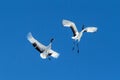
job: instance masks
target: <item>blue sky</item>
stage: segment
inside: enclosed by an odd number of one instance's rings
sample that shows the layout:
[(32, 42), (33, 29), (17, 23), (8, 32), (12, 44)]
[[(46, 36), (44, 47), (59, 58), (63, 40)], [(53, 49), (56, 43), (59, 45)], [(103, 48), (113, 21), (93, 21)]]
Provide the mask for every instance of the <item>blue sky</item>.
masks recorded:
[[(120, 42), (119, 33), (120, 35), (119, 29), (120, 29), (119, 25), (120, 13), (120, 2), (117, 0), (98, 0), (100, 1), (92, 0), (51, 0), (53, 1), (47, 0), (4, 0), (0, 2), (0, 58), (0, 80), (38, 80), (120, 80), (120, 47), (119, 49)], [(96, 34), (85, 33), (83, 36), (79, 45), (80, 49), (80, 53), (78, 54), (74, 51), (71, 50), (73, 45), (71, 37), (72, 35), (70, 28), (64, 28), (61, 23), (63, 19), (72, 20), (76, 25), (79, 30), (81, 30), (81, 26), (84, 24), (87, 26), (97, 26), (99, 30)], [(33, 35), (37, 40), (46, 45), (48, 45), (51, 38), (54, 37), (55, 39), (51, 48), (60, 53), (60, 57), (57, 59), (52, 59), (51, 61), (47, 60), (42, 60), (39, 56), (39, 54), (32, 46), (28, 41), (26, 37), (28, 32), (32, 32)]]

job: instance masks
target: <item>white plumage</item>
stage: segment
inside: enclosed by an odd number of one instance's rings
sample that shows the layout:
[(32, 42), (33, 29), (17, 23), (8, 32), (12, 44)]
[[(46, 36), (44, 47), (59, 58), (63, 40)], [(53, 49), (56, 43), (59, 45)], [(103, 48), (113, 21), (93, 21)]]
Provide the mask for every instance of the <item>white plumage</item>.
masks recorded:
[(58, 58), (59, 57), (59, 53), (56, 52), (51, 49), (52, 40), (48, 46), (46, 46), (42, 44), (33, 37), (31, 33), (28, 33), (28, 34), (27, 38), (30, 43), (34, 46), (34, 48), (40, 52), (40, 57), (43, 59), (45, 59), (49, 57), (50, 56), (54, 58)]
[(83, 31), (78, 32), (78, 31), (74, 22), (67, 20), (63, 20), (62, 22), (63, 26), (68, 27), (70, 27), (73, 33), (73, 35), (72, 39), (77, 40), (79, 41), (77, 42), (79, 42), (83, 34), (83, 32), (87, 32), (92, 33), (97, 31), (97, 28), (95, 27), (87, 27), (83, 29), (81, 30)]

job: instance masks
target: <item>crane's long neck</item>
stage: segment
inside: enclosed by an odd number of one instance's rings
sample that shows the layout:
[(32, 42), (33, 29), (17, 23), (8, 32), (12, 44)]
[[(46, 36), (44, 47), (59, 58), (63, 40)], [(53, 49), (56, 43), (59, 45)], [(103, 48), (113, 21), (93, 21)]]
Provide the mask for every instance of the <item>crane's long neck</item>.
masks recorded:
[(50, 41), (49, 45), (47, 46), (47, 50), (50, 49), (51, 49), (52, 43), (54, 39), (53, 37)]
[(77, 36), (78, 39), (78, 43), (80, 41), (82, 36), (85, 31), (85, 29), (83, 29), (80, 33), (79, 31), (78, 38)]
[(73, 36), (72, 39), (77, 40), (79, 41), (77, 42), (79, 42), (82, 36), (85, 31), (85, 29), (84, 29), (81, 31), (76, 33), (76, 36)]
[(51, 47), (52, 43), (51, 43), (47, 46), (47, 50), (51, 49)]

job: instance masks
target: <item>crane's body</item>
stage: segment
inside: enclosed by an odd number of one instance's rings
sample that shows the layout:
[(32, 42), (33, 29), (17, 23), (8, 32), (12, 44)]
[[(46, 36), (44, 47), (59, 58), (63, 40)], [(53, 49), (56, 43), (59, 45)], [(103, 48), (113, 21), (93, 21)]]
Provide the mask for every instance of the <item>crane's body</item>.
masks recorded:
[(70, 27), (73, 33), (72, 39), (76, 40), (74, 41), (78, 40), (78, 42), (79, 42), (84, 32), (87, 32), (92, 33), (97, 31), (97, 28), (95, 27), (90, 27), (82, 28), (82, 31), (79, 32), (77, 29), (77, 28), (74, 22), (67, 20), (63, 20), (62, 22), (63, 26), (68, 27)]
[(51, 41), (49, 45), (47, 46), (44, 45), (38, 41), (33, 37), (31, 33), (28, 33), (28, 34), (27, 38), (32, 45), (33, 45), (36, 50), (40, 52), (40, 56), (42, 59), (46, 59), (47, 57), (52, 56), (54, 58), (58, 58), (59, 56), (59, 54), (51, 49), (51, 47), (53, 39)]
[[(76, 26), (74, 22), (67, 20), (63, 20), (62, 22), (63, 26), (71, 28), (71, 29), (73, 33), (72, 39), (76, 41), (80, 42), (82, 36), (84, 32), (87, 32), (92, 33), (97, 31), (97, 28), (95, 27), (88, 27), (84, 28), (84, 24), (81, 31), (80, 32), (78, 31)], [(78, 50), (77, 52), (79, 53), (79, 47), (77, 42), (77, 46)], [(73, 49), (74, 51), (74, 46)], [(75, 46), (75, 43), (74, 44)]]

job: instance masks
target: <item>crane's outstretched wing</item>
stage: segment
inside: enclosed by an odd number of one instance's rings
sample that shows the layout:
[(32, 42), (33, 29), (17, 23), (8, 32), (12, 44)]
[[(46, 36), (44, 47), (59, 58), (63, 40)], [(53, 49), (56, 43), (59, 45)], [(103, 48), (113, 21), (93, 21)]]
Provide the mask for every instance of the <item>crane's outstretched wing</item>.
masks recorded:
[(58, 58), (59, 57), (59, 53), (56, 52), (51, 49), (51, 51), (50, 49), (48, 53), (50, 53), (53, 58)]
[(78, 31), (74, 22), (67, 20), (63, 20), (62, 22), (63, 26), (70, 27), (72, 31), (74, 36), (77, 36), (75, 35), (79, 32)]
[(92, 33), (97, 31), (97, 27), (88, 27), (84, 28), (84, 31)]
[(41, 53), (45, 50), (46, 46), (45, 46), (39, 42), (34, 38), (30, 32), (29, 31), (27, 38), (29, 41), (35, 48), (36, 49)]

